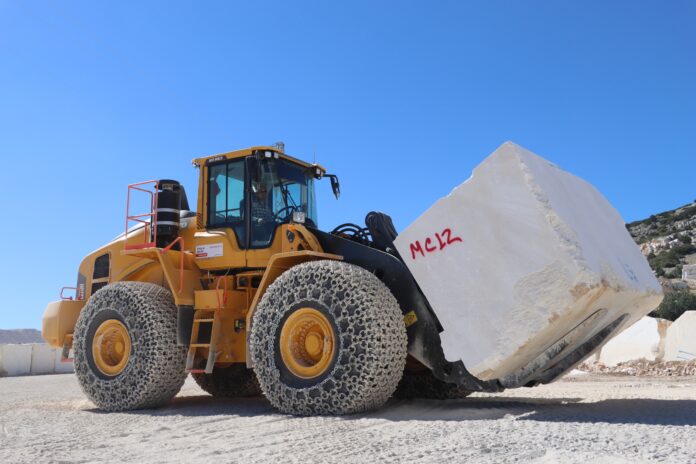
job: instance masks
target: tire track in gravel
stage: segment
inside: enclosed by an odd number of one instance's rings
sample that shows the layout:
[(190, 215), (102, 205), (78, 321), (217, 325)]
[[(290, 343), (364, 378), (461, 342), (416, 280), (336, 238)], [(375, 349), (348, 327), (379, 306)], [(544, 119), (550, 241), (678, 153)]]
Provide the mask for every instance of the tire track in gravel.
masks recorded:
[(500, 395), (477, 395), (461, 400), (392, 400), (384, 409), (367, 414), (338, 417), (294, 417), (275, 413), (264, 399), (222, 399), (209, 397), (189, 380), (178, 397), (165, 408), (124, 413), (101, 413), (85, 400), (72, 375), (0, 379), (0, 463), (77, 462), (192, 462), (295, 463), (318, 462), (466, 462), (489, 463), (512, 462), (556, 463), (560, 461), (599, 464), (618, 462), (667, 462), (696, 463), (696, 383), (691, 379), (637, 379), (594, 377), (564, 381), (540, 388), (508, 391)]

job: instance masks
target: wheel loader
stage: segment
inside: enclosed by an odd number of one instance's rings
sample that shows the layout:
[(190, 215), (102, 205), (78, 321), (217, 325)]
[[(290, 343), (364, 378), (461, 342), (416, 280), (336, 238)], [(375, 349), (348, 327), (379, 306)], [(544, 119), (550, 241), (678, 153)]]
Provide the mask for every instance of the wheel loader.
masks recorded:
[[(328, 178), (337, 199), (341, 190), (338, 178), (323, 167), (288, 156), (281, 146), (261, 146), (192, 160), (200, 175), (195, 212), (181, 183), (169, 179), (128, 185), (125, 232), (86, 257), (80, 265), (74, 295), (49, 304), (43, 316), (43, 337), (68, 359), (73, 352), (76, 375), (83, 392), (100, 410), (118, 411), (161, 406), (174, 398), (189, 373), (212, 396), (242, 397), (263, 394), (280, 412), (302, 415), (358, 413), (380, 407), (391, 397), (461, 398), (473, 392), (500, 392), (507, 388), (537, 385), (555, 380), (659, 303), (662, 294), (647, 266), (612, 207), (590, 185), (516, 145), (507, 142), (487, 159), (470, 178), (399, 234), (387, 214), (369, 212), (363, 225), (343, 224), (328, 232), (319, 229), (314, 184)], [(133, 210), (136, 197), (148, 204), (145, 211)]]

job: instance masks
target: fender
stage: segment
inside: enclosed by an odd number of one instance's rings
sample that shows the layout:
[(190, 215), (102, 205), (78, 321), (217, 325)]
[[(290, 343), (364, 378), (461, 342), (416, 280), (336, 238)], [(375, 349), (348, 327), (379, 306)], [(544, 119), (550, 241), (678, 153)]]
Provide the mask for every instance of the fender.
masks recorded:
[[(121, 251), (122, 255), (135, 256), (148, 259), (144, 263), (139, 262), (134, 266), (128, 268), (108, 283), (131, 280), (144, 281), (151, 281), (151, 279), (143, 278), (142, 273), (147, 272), (155, 267), (160, 268), (168, 287), (172, 293), (175, 303), (179, 307), (193, 307), (195, 291), (202, 289), (200, 281), (201, 272), (196, 265), (192, 255), (185, 252), (153, 248), (149, 249), (126, 251)], [(50, 303), (45, 310), (42, 320), (42, 336), (50, 346), (57, 348), (70, 349), (72, 345), (72, 336), (79, 314), (89, 300), (63, 300)], [(80, 274), (81, 280), (85, 278)], [(158, 280), (153, 282), (160, 284)]]
[[(165, 248), (166, 249), (154, 248), (147, 248), (143, 249), (121, 251), (122, 255), (132, 256), (149, 259), (155, 263), (159, 263), (167, 284), (173, 296), (176, 306), (189, 306), (193, 307), (195, 299), (195, 290), (202, 290), (201, 279), (202, 273), (196, 264), (193, 254), (189, 252)], [(132, 280), (127, 278), (123, 280)], [(138, 270), (145, 268), (141, 267)]]
[(42, 318), (42, 336), (47, 343), (52, 347), (61, 349), (67, 344), (69, 349), (72, 344), (72, 335), (79, 315), (85, 304), (85, 300), (63, 300), (51, 302), (47, 305)]

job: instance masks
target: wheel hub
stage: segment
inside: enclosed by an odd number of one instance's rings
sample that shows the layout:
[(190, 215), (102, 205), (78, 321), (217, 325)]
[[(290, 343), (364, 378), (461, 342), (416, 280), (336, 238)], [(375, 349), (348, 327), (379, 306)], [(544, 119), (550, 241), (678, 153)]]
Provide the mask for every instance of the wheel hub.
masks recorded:
[(314, 359), (321, 355), (323, 351), (323, 340), (320, 335), (316, 332), (311, 332), (306, 335), (305, 341), (305, 349), (310, 357)]
[(297, 377), (308, 379), (319, 376), (325, 372), (330, 366), (333, 358), (335, 346), (335, 335), (330, 322), (324, 314), (313, 308), (305, 307), (297, 310), (291, 314), (282, 326), (280, 337), (280, 353), (285, 366)]
[(92, 342), (92, 354), (96, 367), (104, 374), (110, 376), (115, 376), (121, 373), (127, 364), (130, 356), (131, 346), (131, 340), (127, 329), (123, 323), (115, 319), (109, 319), (100, 324), (95, 333)]

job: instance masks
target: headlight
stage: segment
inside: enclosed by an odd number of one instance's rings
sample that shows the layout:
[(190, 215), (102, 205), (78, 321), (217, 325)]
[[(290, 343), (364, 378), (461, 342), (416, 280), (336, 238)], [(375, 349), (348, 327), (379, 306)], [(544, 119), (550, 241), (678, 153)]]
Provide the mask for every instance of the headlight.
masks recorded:
[(292, 215), (292, 222), (301, 224), (305, 224), (306, 216), (305, 212), (301, 211), (294, 211)]

